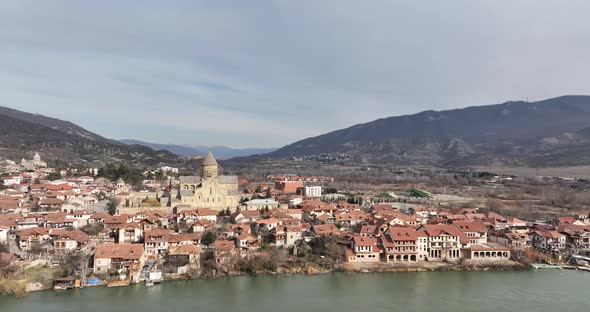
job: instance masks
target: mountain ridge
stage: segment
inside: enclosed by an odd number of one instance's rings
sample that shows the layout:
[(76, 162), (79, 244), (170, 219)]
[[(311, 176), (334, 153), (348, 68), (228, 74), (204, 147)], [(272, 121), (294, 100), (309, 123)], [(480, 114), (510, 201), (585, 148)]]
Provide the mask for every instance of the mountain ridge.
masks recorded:
[(207, 155), (208, 152), (212, 152), (217, 159), (223, 160), (235, 157), (242, 157), (260, 154), (268, 153), (276, 150), (276, 148), (233, 148), (225, 146), (191, 146), (172, 144), (153, 143), (132, 139), (123, 139), (118, 142), (131, 145), (135, 144), (144, 146), (159, 150), (167, 150), (180, 156), (191, 157), (197, 155), (202, 156)]
[(42, 115), (28, 113), (5, 107), (0, 107), (0, 157), (13, 160), (18, 160), (22, 158), (30, 158), (35, 152), (39, 152), (43, 158), (54, 164), (59, 163), (102, 165), (109, 162), (121, 162), (136, 166), (179, 165), (184, 163), (186, 159), (167, 151), (155, 151), (149, 148), (141, 146), (129, 146), (91, 132), (73, 123)]
[[(558, 138), (569, 133), (575, 133), (590, 126), (590, 96), (563, 96), (534, 102), (512, 101), (499, 104), (476, 106), (440, 111), (429, 110), (410, 115), (391, 116), (333, 131), (317, 136), (304, 139), (285, 146), (274, 152), (262, 155), (258, 158), (276, 159), (324, 154), (346, 154), (359, 161), (369, 160), (376, 163), (409, 164), (419, 164), (443, 166), (450, 165), (478, 164), (490, 162), (513, 165), (535, 165), (535, 159), (545, 156), (565, 147), (544, 141), (548, 138)], [(586, 140), (568, 144), (588, 144)]]

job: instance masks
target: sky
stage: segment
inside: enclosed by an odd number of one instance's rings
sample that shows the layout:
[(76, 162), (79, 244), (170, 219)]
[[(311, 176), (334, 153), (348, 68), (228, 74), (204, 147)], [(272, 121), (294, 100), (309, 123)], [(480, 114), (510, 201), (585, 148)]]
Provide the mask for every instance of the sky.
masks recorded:
[(48, 1), (6, 0), (0, 3), (0, 105), (71, 121), (93, 132), (114, 139), (130, 138), (151, 142), (196, 145), (224, 145), (234, 147), (279, 147), (301, 139), (384, 117), (527, 99), (531, 101), (569, 94), (589, 94), (590, 52), (590, 0), (552, 1), (487, 0), (377, 1), (320, 0), (274, 1), (148, 1)]

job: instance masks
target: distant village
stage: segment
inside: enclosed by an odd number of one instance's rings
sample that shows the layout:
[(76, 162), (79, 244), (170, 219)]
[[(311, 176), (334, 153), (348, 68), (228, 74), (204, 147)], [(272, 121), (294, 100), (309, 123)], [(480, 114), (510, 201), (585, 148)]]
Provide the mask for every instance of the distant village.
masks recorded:
[[(588, 213), (545, 220), (523, 220), (488, 211), (483, 213), (476, 208), (447, 208), (443, 206), (430, 206), (419, 200), (427, 192), (418, 190), (402, 195), (389, 194), (390, 200), (359, 197), (329, 188), (334, 178), (326, 176), (268, 175), (266, 183), (252, 183), (240, 177), (220, 174), (219, 165), (211, 153), (204, 158), (199, 172), (191, 176), (179, 176), (178, 168), (164, 167), (145, 172), (141, 188), (130, 184), (121, 177), (111, 180), (98, 176), (98, 167), (84, 170), (49, 168), (38, 153), (31, 159), (18, 162), (4, 160), (0, 165), (1, 182), (0, 187), (0, 267), (8, 278), (40, 267), (52, 272), (51, 280), (27, 281), (27, 291), (54, 287), (58, 289), (98, 285), (123, 286), (139, 282), (149, 285), (168, 279), (191, 278), (206, 275), (270, 272), (310, 272), (309, 263), (317, 264), (319, 268), (353, 268), (360, 271), (429, 267), (439, 264), (450, 265), (496, 266), (542, 262), (546, 265), (561, 264), (583, 268), (588, 266), (590, 247), (590, 219)], [(155, 180), (154, 172), (160, 172)]]

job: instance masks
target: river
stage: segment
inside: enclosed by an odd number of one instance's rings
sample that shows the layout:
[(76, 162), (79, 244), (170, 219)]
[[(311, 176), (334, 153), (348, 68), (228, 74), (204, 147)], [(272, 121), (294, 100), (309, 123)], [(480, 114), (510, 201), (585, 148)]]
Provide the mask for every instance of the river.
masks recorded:
[(45, 312), (91, 312), (124, 311), (129, 312), (176, 311), (225, 311), (229, 312), (250, 311), (262, 312), (339, 311), (479, 311), (483, 312), (516, 311), (590, 311), (590, 273), (577, 271), (557, 270), (539, 270), (535, 271), (503, 272), (431, 272), (409, 273), (335, 273), (313, 276), (298, 275), (286, 276), (251, 276), (231, 277), (209, 280), (178, 281), (168, 282), (151, 287), (141, 285), (119, 288), (105, 288), (99, 287), (61, 291), (47, 291), (32, 293), (24, 298), (0, 297), (0, 311)]

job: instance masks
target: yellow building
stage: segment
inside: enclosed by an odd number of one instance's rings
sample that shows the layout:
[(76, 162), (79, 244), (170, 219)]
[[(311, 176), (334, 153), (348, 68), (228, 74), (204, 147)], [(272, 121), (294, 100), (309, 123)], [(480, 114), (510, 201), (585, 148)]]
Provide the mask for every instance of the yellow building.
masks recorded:
[(220, 211), (228, 208), (234, 210), (239, 206), (240, 196), (238, 189), (238, 180), (237, 176), (218, 175), (219, 168), (217, 162), (210, 152), (201, 164), (201, 176), (180, 176), (180, 188), (178, 192), (178, 198), (180, 198), (180, 204), (184, 206), (190, 206), (190, 208), (208, 208)]

